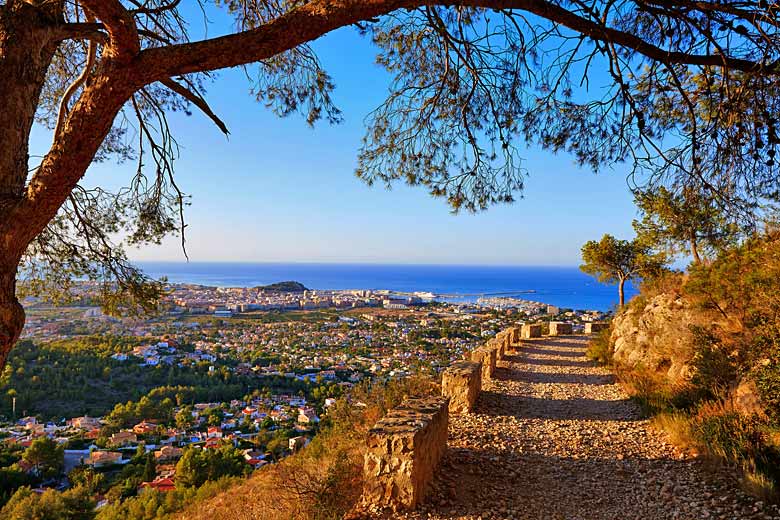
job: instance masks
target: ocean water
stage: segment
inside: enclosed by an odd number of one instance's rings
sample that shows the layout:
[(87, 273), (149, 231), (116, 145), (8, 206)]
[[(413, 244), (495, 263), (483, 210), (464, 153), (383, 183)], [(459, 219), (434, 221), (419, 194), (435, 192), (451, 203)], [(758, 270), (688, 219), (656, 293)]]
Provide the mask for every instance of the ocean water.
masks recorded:
[[(601, 284), (575, 267), (487, 266), (348, 264), (272, 263), (140, 262), (139, 266), (149, 275), (155, 277), (167, 277), (170, 282), (199, 284), (213, 286), (235, 286), (248, 287), (289, 280), (299, 281), (310, 289), (386, 289), (405, 292), (424, 291), (446, 296), (451, 300), (473, 301), (482, 296), (512, 296), (568, 308), (608, 311), (618, 303), (617, 287)], [(628, 283), (626, 289), (627, 299), (637, 291)]]

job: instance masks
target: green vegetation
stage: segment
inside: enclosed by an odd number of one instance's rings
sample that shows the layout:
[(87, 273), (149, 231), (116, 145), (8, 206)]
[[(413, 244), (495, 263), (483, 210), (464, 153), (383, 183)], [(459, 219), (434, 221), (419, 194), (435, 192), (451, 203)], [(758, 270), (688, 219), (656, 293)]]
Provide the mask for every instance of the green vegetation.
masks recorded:
[(301, 292), (309, 290), (303, 285), (299, 282), (293, 281), (284, 281), (262, 286), (258, 286), (254, 288), (267, 291), (282, 292)]
[(636, 204), (642, 215), (642, 219), (633, 221), (633, 226), (637, 234), (637, 240), (651, 247), (662, 250), (672, 255), (688, 252), (696, 264), (701, 263), (702, 257), (707, 258), (726, 247), (735, 243), (738, 235), (738, 228), (726, 218), (711, 195), (688, 188), (681, 189), (681, 193), (675, 193), (662, 186), (654, 190), (639, 191), (636, 195)]
[(249, 473), (249, 467), (246, 463), (241, 452), (231, 446), (226, 445), (219, 448), (206, 450), (193, 448), (187, 449), (182, 457), (176, 465), (176, 484), (188, 487), (200, 487), (207, 481), (216, 481), (223, 477), (236, 476), (243, 476)]
[(598, 332), (590, 341), (586, 353), (587, 357), (602, 365), (609, 366), (613, 365), (613, 353), (610, 338), (612, 330), (608, 328)]
[[(776, 490), (780, 482), (780, 290), (780, 231), (771, 230), (749, 237), (740, 244), (723, 250), (713, 262), (699, 262), (691, 266), (687, 275), (666, 275), (643, 285), (636, 309), (658, 293), (679, 295), (690, 303), (693, 315), (706, 326), (690, 324), (690, 376), (671, 380), (663, 370), (653, 372), (641, 367), (616, 367), (619, 376), (631, 393), (660, 426), (668, 431), (676, 442), (739, 469), (746, 489), (767, 499), (778, 500)], [(593, 358), (605, 362), (609, 361), (602, 338), (596, 338), (591, 349)]]
[(59, 474), (62, 470), (64, 463), (64, 447), (59, 445), (52, 439), (48, 437), (41, 437), (34, 440), (24, 453), (22, 459), (32, 467), (34, 474), (44, 478), (53, 477)]
[[(140, 359), (131, 358), (126, 361), (113, 360), (110, 356), (116, 352), (127, 352), (140, 342), (134, 338), (88, 336), (39, 344), (24, 340), (14, 349), (0, 379), (0, 416), (12, 417), (12, 400), (9, 392), (16, 396), (17, 415), (37, 415), (54, 420), (81, 415), (100, 416), (110, 411), (114, 403), (138, 400), (154, 388), (174, 385), (189, 388), (184, 397), (186, 403), (202, 401), (210, 402), (230, 400), (245, 395), (260, 386), (297, 393), (309, 387), (306, 383), (281, 377), (266, 377), (261, 381), (250, 375), (241, 375), (221, 367), (219, 363), (198, 362), (182, 366), (162, 363), (153, 367), (140, 365)], [(216, 364), (217, 369), (211, 372), (209, 367)]]
[(582, 250), (583, 264), (579, 267), (582, 271), (595, 277), (600, 283), (618, 284), (619, 298), (619, 306), (624, 306), (624, 286), (626, 281), (643, 277), (649, 277), (657, 275), (663, 268), (666, 261), (662, 254), (653, 252), (648, 246), (636, 241), (620, 240), (606, 233), (600, 241), (590, 241), (583, 245)]

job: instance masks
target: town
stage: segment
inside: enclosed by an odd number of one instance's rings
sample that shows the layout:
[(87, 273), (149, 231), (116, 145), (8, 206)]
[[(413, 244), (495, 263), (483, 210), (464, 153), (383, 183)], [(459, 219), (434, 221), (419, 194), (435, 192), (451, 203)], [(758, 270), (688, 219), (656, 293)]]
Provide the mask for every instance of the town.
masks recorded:
[(354, 385), (420, 374), (436, 375), (451, 362), (506, 327), (528, 320), (544, 323), (554, 320), (571, 323), (576, 329), (605, 317), (601, 312), (558, 308), (542, 303), (510, 298), (484, 298), (471, 302), (442, 302), (426, 294), (399, 294), (388, 291), (312, 291), (297, 285), (285, 285), (279, 290), (171, 285), (159, 315), (145, 318), (113, 318), (88, 303), (89, 286), (82, 288), (81, 301), (59, 308), (33, 300), (27, 301), (28, 321), (22, 338), (0, 379), (0, 473), (0, 501), (5, 501), (21, 486), (65, 490), (79, 482), (89, 481), (97, 508), (150, 489), (164, 492), (224, 477), (242, 477), (305, 446), (315, 436), (330, 407), (349, 394)]

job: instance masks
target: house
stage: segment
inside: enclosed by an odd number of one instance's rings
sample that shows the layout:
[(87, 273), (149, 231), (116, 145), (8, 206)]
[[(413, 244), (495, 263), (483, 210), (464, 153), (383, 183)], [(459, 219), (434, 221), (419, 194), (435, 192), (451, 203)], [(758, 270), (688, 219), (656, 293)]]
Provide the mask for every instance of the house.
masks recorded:
[(293, 452), (297, 451), (302, 448), (306, 446), (309, 442), (310, 438), (303, 436), (298, 436), (289, 439), (288, 444), (289, 450)]
[(222, 429), (220, 427), (212, 426), (208, 428), (207, 433), (207, 437), (210, 438), (214, 438), (221, 439), (223, 435)]
[(112, 435), (109, 440), (109, 444), (113, 446), (124, 446), (138, 442), (137, 441), (137, 437), (135, 433), (130, 431), (121, 431), (113, 434)]
[(148, 489), (156, 490), (162, 492), (172, 491), (176, 489), (175, 484), (173, 478), (169, 477), (156, 477), (153, 481), (149, 482), (143, 482), (139, 487), (139, 491), (142, 491)]
[(72, 418), (69, 422), (72, 427), (86, 430), (90, 431), (95, 429), (99, 429), (101, 425), (98, 419), (86, 416)]
[(299, 407), (299, 413), (297, 421), (302, 424), (311, 424), (319, 422), (319, 419), (314, 409), (307, 407)]
[(178, 460), (182, 455), (182, 449), (170, 446), (163, 446), (158, 450), (154, 452), (155, 460), (160, 462), (165, 461)]
[(121, 463), (122, 459), (122, 454), (118, 452), (102, 451), (95, 450), (91, 452), (88, 458), (86, 459), (85, 464), (95, 467), (101, 467)]
[(155, 423), (145, 420), (133, 426), (133, 432), (140, 435), (152, 433), (156, 431), (157, 427)]
[(219, 448), (222, 445), (221, 438), (211, 437), (206, 439), (204, 446), (207, 449), (215, 449)]

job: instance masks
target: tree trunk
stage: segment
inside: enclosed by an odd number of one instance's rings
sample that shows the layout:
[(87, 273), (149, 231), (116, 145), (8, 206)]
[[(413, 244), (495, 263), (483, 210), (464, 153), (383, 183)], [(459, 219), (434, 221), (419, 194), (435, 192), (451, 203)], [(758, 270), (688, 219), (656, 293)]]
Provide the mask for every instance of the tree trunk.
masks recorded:
[(690, 251), (695, 263), (700, 265), (701, 259), (699, 254), (697, 241), (695, 233), (692, 232), (690, 235)]
[(23, 328), (25, 320), (25, 314), (23, 309), (16, 297), (15, 290), (16, 268), (8, 268), (5, 266), (0, 267), (0, 369), (4, 366), (9, 353), (12, 348), (18, 339)]
[(619, 306), (621, 309), (624, 305), (625, 301), (624, 302), (625, 297), (624, 292), (624, 285), (626, 280), (622, 277), (619, 281)]
[(49, 37), (50, 28), (57, 11), (42, 9), (30, 3), (16, 3), (0, 8), (0, 99), (2, 114), (0, 128), (0, 368), (3, 367), (11, 349), (19, 337), (24, 325), (25, 313), (15, 294), (18, 265), (28, 243), (17, 231), (27, 223), (15, 217), (14, 211), (23, 203), (29, 166), (28, 146), (29, 138), (45, 77), (56, 48)]

